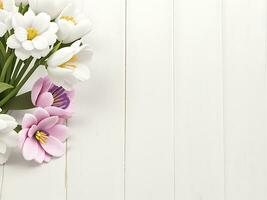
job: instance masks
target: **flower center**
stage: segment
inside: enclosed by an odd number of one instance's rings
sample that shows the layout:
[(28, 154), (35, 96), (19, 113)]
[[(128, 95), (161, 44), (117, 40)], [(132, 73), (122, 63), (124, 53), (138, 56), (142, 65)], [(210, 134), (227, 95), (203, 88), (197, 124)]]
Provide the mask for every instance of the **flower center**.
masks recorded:
[(0, 0), (0, 10), (3, 10), (4, 8), (4, 6), (3, 1)]
[(70, 104), (70, 99), (68, 95), (66, 90), (62, 87), (56, 86), (57, 85), (52, 85), (52, 86), (49, 90), (49, 91), (52, 95), (54, 99), (52, 106), (58, 107), (64, 109), (68, 108)]
[(38, 142), (39, 141), (41, 144), (45, 144), (48, 138), (48, 135), (42, 131), (37, 131), (34, 136)]
[(63, 19), (67, 21), (72, 22), (75, 26), (77, 24), (75, 18), (71, 16), (61, 16), (60, 19)]
[(33, 39), (40, 34), (38, 32), (35, 28), (31, 27), (29, 28), (27, 28), (27, 39), (29, 40), (33, 40)]
[(66, 62), (58, 66), (58, 67), (63, 68), (71, 67), (72, 68), (76, 68), (77, 67), (76, 64), (73, 63), (76, 62), (78, 59), (77, 55), (74, 55), (73, 57)]

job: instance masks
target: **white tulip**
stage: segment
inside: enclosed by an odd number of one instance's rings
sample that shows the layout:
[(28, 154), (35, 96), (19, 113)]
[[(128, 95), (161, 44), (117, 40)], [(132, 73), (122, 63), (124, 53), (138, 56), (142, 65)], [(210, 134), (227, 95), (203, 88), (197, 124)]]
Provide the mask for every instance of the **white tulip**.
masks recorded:
[(7, 41), (7, 45), (12, 49), (15, 49), (15, 55), (23, 61), (31, 56), (38, 59), (45, 56), (49, 53), (50, 47), (55, 43), (57, 38), (56, 33), (58, 29), (56, 23), (49, 21), (51, 20), (50, 16), (45, 13), (40, 13), (36, 16), (30, 9), (24, 16), (19, 13), (13, 16), (12, 23), (14, 30), (14, 34), (9, 37)]
[(5, 11), (10, 12), (15, 12), (17, 9), (15, 5), (15, 4), (14, 0), (0, 0), (0, 12), (7, 12)]
[(12, 28), (11, 23), (11, 21), (13, 13), (17, 11), (17, 9), (15, 5), (14, 0), (0, 0), (0, 37), (3, 37), (6, 32)]
[(59, 30), (57, 34), (58, 36), (58, 40), (62, 41), (64, 43), (70, 43), (80, 39), (91, 31), (91, 23), (87, 17), (74, 7), (74, 5), (70, 4), (69, 4), (62, 12), (58, 18), (56, 20), (57, 25), (58, 23)]
[(0, 114), (0, 164), (4, 164), (8, 159), (12, 148), (16, 147), (18, 143), (18, 136), (16, 132), (13, 130), (17, 127), (17, 123), (15, 119), (9, 115), (5, 114)]
[(21, 4), (25, 6), (25, 5), (29, 4), (29, 1), (27, 0), (15, 0), (16, 5), (19, 6)]
[(29, 4), (31, 9), (36, 13), (39, 13), (44, 12), (50, 15), (52, 19), (54, 19), (58, 17), (59, 15), (69, 2), (68, 0), (29, 0)]
[(59, 86), (63, 87), (67, 90), (71, 90), (76, 83), (88, 80), (90, 76), (90, 72), (88, 66), (88, 61), (92, 56), (92, 51), (86, 49), (86, 45), (82, 45), (80, 40), (74, 43), (69, 47), (63, 48), (57, 51), (49, 58), (47, 64), (48, 64), (47, 71), (48, 69), (48, 74), (52, 82)]
[(8, 21), (10, 21), (9, 16), (2, 12), (0, 12), (0, 37), (3, 37), (8, 30), (9, 29), (8, 26)]

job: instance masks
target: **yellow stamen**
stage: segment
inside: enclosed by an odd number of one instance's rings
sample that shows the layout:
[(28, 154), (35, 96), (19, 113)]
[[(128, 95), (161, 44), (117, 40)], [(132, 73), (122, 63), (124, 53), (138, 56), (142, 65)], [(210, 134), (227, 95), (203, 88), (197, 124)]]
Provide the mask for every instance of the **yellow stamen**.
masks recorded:
[(74, 17), (70, 16), (61, 16), (60, 19), (65, 19), (63, 20), (69, 21), (76, 25), (77, 24)]
[(27, 39), (29, 40), (33, 40), (33, 39), (40, 34), (38, 32), (35, 28), (31, 27), (29, 28), (27, 28)]
[(4, 9), (4, 5), (2, 1), (2, 0), (0, 0), (0, 10), (3, 10)]
[(74, 55), (71, 59), (64, 63), (58, 66), (58, 67), (63, 68), (69, 67), (76, 68), (77, 66), (73, 63), (76, 62), (78, 59), (77, 55)]
[(34, 136), (35, 136), (36, 140), (40, 142), (41, 144), (45, 144), (48, 138), (48, 135), (42, 131), (37, 131)]

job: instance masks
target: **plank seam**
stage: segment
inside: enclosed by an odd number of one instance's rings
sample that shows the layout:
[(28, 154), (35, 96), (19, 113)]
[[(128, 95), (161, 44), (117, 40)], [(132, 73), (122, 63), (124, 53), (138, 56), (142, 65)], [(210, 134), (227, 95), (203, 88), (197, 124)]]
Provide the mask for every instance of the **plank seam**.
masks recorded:
[(5, 167), (5, 164), (3, 164), (2, 169), (2, 174), (1, 181), (0, 194), (0, 200), (2, 200), (3, 191), (4, 179), (4, 175), (5, 169), (4, 171)]
[(176, 81), (175, 76), (175, 63), (174, 59), (175, 51), (175, 34), (174, 36), (175, 28), (175, 0), (173, 0), (172, 3), (172, 42), (172, 59), (171, 57), (172, 63), (172, 70), (173, 76), (172, 74), (173, 90), (172, 94), (173, 96), (173, 103), (172, 101), (173, 108), (172, 119), (173, 119), (172, 123), (173, 139), (173, 175), (174, 173), (173, 180), (173, 196), (174, 200), (176, 200), (176, 147), (175, 132), (176, 128), (175, 124), (176, 118), (175, 109), (176, 111), (176, 106), (175, 101), (176, 103), (176, 97), (175, 93), (176, 89), (175, 85)]
[(127, 13), (128, 6), (128, 2), (129, 1), (125, 0), (124, 5), (125, 3), (124, 18), (125, 22), (124, 23), (124, 69), (124, 79), (125, 83), (124, 88), (124, 145), (123, 149), (124, 153), (123, 174), (123, 199), (126, 200), (126, 155), (127, 157), (126, 153), (127, 145), (126, 147), (127, 142), (126, 137), (127, 139), (127, 28), (128, 16), (127, 18), (128, 12)]
[(222, 134), (223, 156), (223, 197), (222, 199), (226, 200), (226, 159), (226, 150), (225, 152), (226, 144), (225, 125), (225, 117), (224, 112), (225, 114), (224, 103), (224, 81), (225, 74), (224, 76), (225, 57), (224, 40), (224, 0), (220, 0), (220, 8), (221, 16), (220, 23), (221, 23), (220, 28), (221, 29), (220, 32), (221, 58), (221, 84), (222, 90), (221, 88), (222, 108), (221, 107), (222, 115), (222, 122), (221, 120), (222, 125), (222, 129), (221, 134)]

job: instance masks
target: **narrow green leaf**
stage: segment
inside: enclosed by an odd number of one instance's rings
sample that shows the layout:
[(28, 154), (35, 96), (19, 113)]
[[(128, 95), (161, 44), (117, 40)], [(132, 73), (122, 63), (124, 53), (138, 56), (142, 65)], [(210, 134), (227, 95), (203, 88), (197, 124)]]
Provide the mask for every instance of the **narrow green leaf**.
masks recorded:
[(13, 86), (3, 82), (0, 82), (0, 93), (1, 93), (9, 89), (13, 88)]
[(9, 67), (11, 67), (12, 62), (15, 55), (13, 54), (11, 54), (8, 58), (4, 66), (0, 77), (0, 80), (2, 83), (5, 79), (6, 73)]
[(6, 51), (4, 46), (0, 40), (0, 52), (5, 60), (6, 57)]
[(15, 97), (9, 100), (4, 106), (5, 109), (12, 110), (21, 110), (30, 109), (36, 107), (32, 104), (31, 97), (31, 91), (25, 93)]

